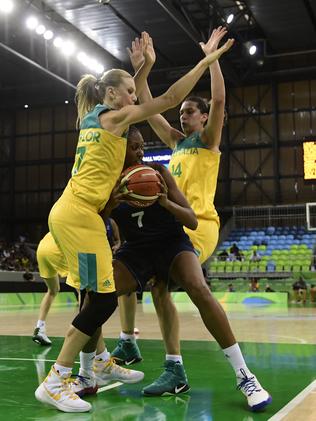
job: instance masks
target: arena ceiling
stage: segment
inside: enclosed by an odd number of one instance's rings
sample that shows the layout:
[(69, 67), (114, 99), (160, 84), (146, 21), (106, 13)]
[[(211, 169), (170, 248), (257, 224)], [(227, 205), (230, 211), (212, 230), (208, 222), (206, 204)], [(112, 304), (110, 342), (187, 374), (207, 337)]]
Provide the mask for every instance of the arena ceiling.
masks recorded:
[[(316, 2), (311, 0), (124, 0), (13, 0), (14, 8), (10, 14), (0, 14), (0, 85), (1, 107), (22, 106), (27, 103), (39, 104), (59, 102), (64, 99), (73, 98), (74, 87), (81, 74), (89, 72), (76, 58), (75, 54), (66, 58), (53, 45), (53, 40), (47, 40), (26, 28), (25, 19), (30, 15), (36, 16), (45, 26), (64, 38), (72, 39), (76, 45), (76, 51), (83, 50), (98, 60), (106, 68), (121, 67), (130, 69), (126, 48), (141, 31), (147, 30), (153, 37), (157, 54), (157, 61), (150, 80), (155, 93), (161, 92), (202, 57), (198, 43), (207, 39), (209, 33), (216, 26), (225, 24), (228, 14), (234, 14), (234, 20), (228, 26), (230, 36), (237, 40), (233, 49), (221, 62), (227, 84), (235, 86), (279, 80), (292, 80), (308, 77), (313, 78), (316, 73)], [(253, 56), (248, 55), (247, 48), (251, 42), (257, 45), (257, 53)]]

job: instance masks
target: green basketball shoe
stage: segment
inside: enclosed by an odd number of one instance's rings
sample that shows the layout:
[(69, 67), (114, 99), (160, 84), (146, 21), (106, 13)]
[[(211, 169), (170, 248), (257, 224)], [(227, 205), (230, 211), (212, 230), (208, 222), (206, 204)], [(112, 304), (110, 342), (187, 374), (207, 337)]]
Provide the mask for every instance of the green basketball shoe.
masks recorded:
[(130, 365), (142, 361), (142, 357), (140, 351), (136, 342), (129, 339), (124, 340), (119, 338), (118, 344), (111, 354), (115, 361), (119, 365)]
[(146, 387), (142, 391), (143, 396), (158, 396), (175, 395), (189, 391), (190, 389), (184, 367), (181, 363), (167, 360), (164, 365), (165, 369), (163, 373), (153, 383)]

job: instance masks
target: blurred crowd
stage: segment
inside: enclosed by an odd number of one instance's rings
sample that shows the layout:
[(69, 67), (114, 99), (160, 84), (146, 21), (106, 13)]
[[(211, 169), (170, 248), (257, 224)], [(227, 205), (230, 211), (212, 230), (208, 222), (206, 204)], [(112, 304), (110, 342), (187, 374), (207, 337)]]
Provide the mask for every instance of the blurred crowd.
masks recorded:
[(9, 243), (4, 240), (0, 239), (0, 270), (9, 271), (19, 271), (30, 272), (38, 270), (37, 266), (36, 257), (36, 250), (30, 244), (26, 242), (26, 238), (24, 236), (20, 236), (17, 241), (13, 243)]

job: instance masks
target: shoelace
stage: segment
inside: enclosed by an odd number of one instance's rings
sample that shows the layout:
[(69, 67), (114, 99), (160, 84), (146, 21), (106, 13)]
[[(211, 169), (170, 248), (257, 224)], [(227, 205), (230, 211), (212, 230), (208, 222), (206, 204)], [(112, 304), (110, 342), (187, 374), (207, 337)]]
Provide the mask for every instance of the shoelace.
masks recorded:
[(239, 385), (237, 386), (237, 390), (239, 390), (243, 389), (247, 395), (247, 396), (251, 396), (255, 391), (260, 391), (260, 389), (257, 389), (256, 381), (254, 376), (250, 377), (247, 377), (246, 373), (242, 368), (240, 371), (244, 378), (243, 379)]
[(107, 361), (102, 362), (105, 364), (106, 368), (114, 369), (123, 373), (129, 373), (132, 371), (129, 369), (127, 369), (116, 364), (115, 358), (112, 357)]
[(70, 384), (74, 382), (72, 378), (71, 377), (67, 377), (65, 380), (64, 378), (60, 387), (60, 391), (70, 398), (74, 400), (79, 399), (79, 395), (78, 397), (73, 391)]
[(70, 387), (72, 383), (78, 384), (78, 381), (84, 384), (84, 385), (88, 385), (89, 384), (88, 382), (90, 379), (86, 377), (80, 375), (72, 374), (71, 377), (67, 378), (65, 381)]

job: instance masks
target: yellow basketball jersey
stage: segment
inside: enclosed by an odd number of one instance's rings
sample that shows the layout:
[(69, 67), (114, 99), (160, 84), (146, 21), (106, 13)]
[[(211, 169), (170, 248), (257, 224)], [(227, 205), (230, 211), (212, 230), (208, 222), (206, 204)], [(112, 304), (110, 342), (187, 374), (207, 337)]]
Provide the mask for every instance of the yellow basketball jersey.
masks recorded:
[(126, 152), (126, 138), (117, 136), (102, 128), (99, 121), (100, 114), (109, 110), (107, 106), (99, 104), (84, 117), (80, 125), (80, 130), (79, 139), (77, 145), (75, 162), (72, 171), (72, 176), (66, 189), (71, 189), (73, 194), (91, 205), (99, 212), (103, 209), (109, 197), (114, 186), (122, 171)]
[(200, 133), (196, 132), (187, 137), (179, 141), (173, 151), (169, 165), (169, 168), (174, 178), (179, 189), (183, 192), (195, 213), (198, 219), (215, 220), (219, 223), (218, 215), (214, 205), (214, 198), (216, 190), (220, 159), (220, 153), (214, 152), (208, 149), (206, 145), (201, 141)]

